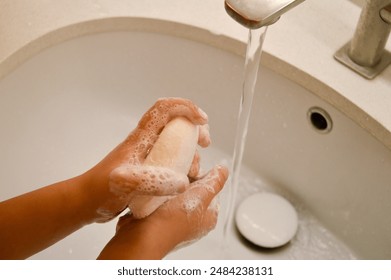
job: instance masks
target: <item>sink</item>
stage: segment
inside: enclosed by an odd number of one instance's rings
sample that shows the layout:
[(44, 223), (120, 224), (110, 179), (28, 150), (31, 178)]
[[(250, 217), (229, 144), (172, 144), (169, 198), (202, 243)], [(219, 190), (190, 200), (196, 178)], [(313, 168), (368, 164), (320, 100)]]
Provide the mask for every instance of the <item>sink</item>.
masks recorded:
[[(208, 44), (168, 34), (140, 31), (122, 31), (101, 33), (78, 37), (55, 45), (38, 53), (0, 80), (0, 127), (2, 136), (0, 142), (0, 198), (3, 200), (48, 184), (80, 174), (98, 162), (132, 130), (141, 116), (159, 97), (178, 96), (191, 99), (208, 113), (213, 143), (207, 150), (201, 152), (203, 169), (218, 163), (230, 164), (235, 132), (235, 125), (241, 91), (244, 60), (241, 56)], [(223, 258), (250, 259), (391, 259), (391, 220), (386, 213), (391, 213), (391, 171), (391, 151), (379, 141), (336, 108), (293, 81), (262, 65), (257, 84), (237, 202), (256, 192), (267, 191), (281, 194), (294, 205), (299, 215), (299, 232), (289, 244), (275, 250), (260, 249), (243, 239), (233, 226), (229, 232), (229, 249), (225, 256), (218, 251), (215, 256), (205, 252), (221, 240), (223, 218), (219, 222), (216, 230), (200, 241), (167, 256), (168, 259), (200, 259)], [(32, 259), (94, 259), (115, 231), (114, 221), (106, 224), (95, 224), (84, 228), (51, 247), (32, 257)], [(221, 199), (223, 215), (227, 193), (222, 193)]]

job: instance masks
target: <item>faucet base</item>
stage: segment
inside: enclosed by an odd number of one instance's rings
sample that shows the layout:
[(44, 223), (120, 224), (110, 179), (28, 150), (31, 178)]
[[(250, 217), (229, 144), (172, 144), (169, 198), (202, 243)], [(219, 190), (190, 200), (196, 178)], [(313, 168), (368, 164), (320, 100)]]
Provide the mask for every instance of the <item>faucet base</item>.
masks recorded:
[(350, 42), (347, 43), (335, 53), (334, 58), (357, 73), (364, 77), (368, 79), (373, 79), (384, 70), (387, 66), (391, 64), (391, 53), (385, 50), (382, 56), (380, 61), (376, 65), (372, 67), (368, 67), (360, 65), (354, 62), (348, 55), (350, 46)]

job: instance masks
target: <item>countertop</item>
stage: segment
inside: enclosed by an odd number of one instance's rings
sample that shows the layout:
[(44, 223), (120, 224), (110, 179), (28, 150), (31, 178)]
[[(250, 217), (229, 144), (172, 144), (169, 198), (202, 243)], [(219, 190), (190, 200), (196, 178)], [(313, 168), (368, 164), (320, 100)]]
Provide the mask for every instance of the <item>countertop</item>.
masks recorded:
[[(224, 11), (224, 0), (137, 0), (127, 1), (93, 0), (75, 1), (59, 0), (55, 1), (45, 0), (30, 1), (26, 0), (0, 0), (0, 79), (5, 76), (30, 57), (47, 47), (77, 36), (99, 32), (123, 30), (143, 30), (165, 33), (200, 41), (244, 56), (248, 31), (229, 17)], [(356, 122), (383, 143), (391, 149), (391, 66), (373, 80), (366, 80), (336, 61), (333, 57), (334, 52), (352, 38), (360, 13), (360, 7), (347, 0), (326, 1), (322, 0), (308, 0), (281, 17), (279, 21), (269, 27), (265, 43), (262, 64), (303, 86), (333, 105)], [(391, 49), (391, 40), (388, 40), (387, 49)]]

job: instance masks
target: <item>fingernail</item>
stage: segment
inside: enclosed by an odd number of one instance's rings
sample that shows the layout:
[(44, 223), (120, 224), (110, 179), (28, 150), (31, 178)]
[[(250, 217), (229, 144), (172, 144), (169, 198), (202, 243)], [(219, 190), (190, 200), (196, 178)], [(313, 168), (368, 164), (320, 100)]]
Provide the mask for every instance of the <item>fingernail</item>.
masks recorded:
[(217, 165), (216, 167), (220, 174), (221, 174), (227, 179), (229, 175), (229, 171), (228, 168), (222, 165)]
[(200, 108), (198, 108), (199, 113), (203, 119), (204, 118), (206, 121), (208, 119), (208, 115)]

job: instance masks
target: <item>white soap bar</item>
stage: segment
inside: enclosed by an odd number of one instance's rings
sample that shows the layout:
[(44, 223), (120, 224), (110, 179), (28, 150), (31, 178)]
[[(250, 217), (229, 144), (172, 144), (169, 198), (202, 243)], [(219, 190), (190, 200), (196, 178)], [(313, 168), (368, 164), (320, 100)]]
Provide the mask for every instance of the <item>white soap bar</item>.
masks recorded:
[(244, 237), (256, 245), (267, 248), (275, 248), (286, 244), (293, 238), (296, 233), (298, 226), (298, 217), (296, 211), (290, 203), (284, 198), (278, 195), (270, 193), (263, 192), (261, 193), (257, 193), (245, 199), (239, 206), (235, 215), (237, 228)]
[(158, 140), (155, 143), (144, 162), (144, 165), (156, 166), (161, 167), (165, 167), (177, 172), (186, 174), (188, 173), (192, 163), (196, 149), (198, 140), (198, 127), (185, 118), (179, 117), (170, 121), (165, 127), (159, 136)]
[[(145, 165), (159, 167), (164, 167), (181, 174), (187, 175), (191, 167), (197, 146), (199, 133), (199, 128), (184, 117), (179, 117), (170, 121), (164, 128), (148, 155), (143, 164)], [(140, 195), (132, 199), (131, 205), (129, 205), (134, 217), (139, 218), (143, 218), (149, 215), (159, 207), (159, 206), (170, 198), (169, 196), (154, 196)]]

